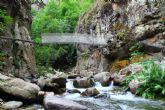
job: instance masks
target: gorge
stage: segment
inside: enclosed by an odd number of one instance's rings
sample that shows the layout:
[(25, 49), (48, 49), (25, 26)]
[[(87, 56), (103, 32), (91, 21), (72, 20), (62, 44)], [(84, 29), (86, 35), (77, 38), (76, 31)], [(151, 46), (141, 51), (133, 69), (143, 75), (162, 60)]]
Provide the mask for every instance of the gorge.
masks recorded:
[[(48, 1), (36, 0), (0, 0), (0, 86), (0, 110), (75, 110), (165, 110), (165, 56), (165, 7), (165, 0), (89, 0), (85, 1), (63, 0), (52, 0)], [(91, 35), (98, 38), (102, 37), (107, 40), (106, 45), (95, 45), (87, 43), (87, 44), (78, 43), (73, 45), (45, 45), (41, 44), (41, 37), (43, 33), (71, 33), (82, 34)]]

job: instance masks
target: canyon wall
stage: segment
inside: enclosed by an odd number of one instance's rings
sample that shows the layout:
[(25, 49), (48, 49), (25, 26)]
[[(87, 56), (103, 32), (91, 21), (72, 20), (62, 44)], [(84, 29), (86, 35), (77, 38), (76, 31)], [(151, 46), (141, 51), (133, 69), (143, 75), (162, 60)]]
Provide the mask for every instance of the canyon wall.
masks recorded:
[(90, 10), (82, 15), (79, 20), (77, 29), (77, 33), (84, 33), (91, 34), (96, 37), (100, 36), (106, 38), (108, 42), (108, 46), (101, 46), (83, 45), (81, 44), (77, 45), (77, 53), (78, 57), (77, 60), (77, 64), (74, 71), (75, 72), (84, 76), (89, 76), (104, 71), (111, 71), (113, 65), (111, 64), (117, 59), (130, 58), (131, 51), (129, 49), (137, 43), (142, 46), (141, 52), (150, 53), (159, 53), (164, 48), (165, 36), (164, 29), (165, 25), (161, 21), (162, 17), (164, 16), (161, 9), (162, 9), (164, 2), (163, 0), (149, 0), (149, 3), (147, 0), (141, 1), (143, 0), (97, 0), (90, 9)]
[(30, 32), (32, 20), (31, 15), (31, 1), (29, 0), (0, 0), (0, 9), (5, 10), (8, 12), (6, 13), (12, 17), (12, 21), (11, 25), (7, 27), (7, 30), (0, 34), (2, 36), (6, 38), (11, 38), (9, 39), (2, 39), (1, 37), (0, 44), (0, 52), (6, 54), (3, 56), (1, 56), (1, 62), (5, 62), (4, 63), (0, 65), (0, 71), (7, 75), (12, 75), (23, 78), (29, 78), (35, 75), (36, 73), (36, 68), (34, 55), (33, 48), (33, 44), (32, 44), (28, 42), (24, 42), (15, 40), (10, 40), (13, 39), (18, 39), (31, 41)]

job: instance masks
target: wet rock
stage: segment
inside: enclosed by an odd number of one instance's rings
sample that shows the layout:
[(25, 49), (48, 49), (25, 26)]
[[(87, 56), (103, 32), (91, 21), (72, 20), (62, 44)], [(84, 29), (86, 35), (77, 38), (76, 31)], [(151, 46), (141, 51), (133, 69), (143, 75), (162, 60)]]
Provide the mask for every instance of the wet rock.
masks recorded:
[[(0, 81), (0, 91), (11, 95), (22, 99), (33, 100), (37, 98), (38, 93), (40, 90), (40, 89), (37, 85), (27, 82), (24, 81), (24, 80), (17, 78), (9, 78), (9, 76), (6, 80), (6, 78), (2, 78), (1, 76)], [(5, 76), (4, 76), (2, 77), (7, 77)]]
[(3, 101), (0, 97), (0, 105), (3, 104)]
[(70, 89), (66, 91), (69, 93), (81, 93), (79, 90), (75, 89)]
[(53, 78), (51, 79), (51, 83), (55, 83), (59, 85), (60, 88), (66, 88), (66, 82), (67, 82), (66, 78), (61, 78), (63, 77), (59, 78)]
[(94, 76), (94, 81), (96, 82), (100, 82), (102, 86), (109, 86), (110, 82), (110, 73), (108, 72), (101, 72), (103, 73), (98, 73), (98, 74)]
[(128, 87), (129, 85), (130, 91), (134, 94), (135, 94), (137, 90), (140, 85), (140, 82), (137, 80), (133, 80), (129, 83)]
[(110, 94), (106, 93), (101, 93), (103, 94), (99, 94), (93, 98), (104, 98), (102, 99), (110, 98)]
[(90, 78), (78, 78), (74, 80), (73, 83), (74, 87), (79, 88), (86, 88), (94, 86), (94, 81)]
[(75, 75), (70, 75), (69, 74), (68, 79), (77, 79), (75, 78), (80, 77), (80, 75), (74, 74)]
[(80, 94), (83, 96), (97, 96), (100, 92), (95, 88), (88, 88), (83, 92)]
[(88, 108), (84, 106), (79, 104), (79, 103), (66, 99), (57, 97), (55, 96), (46, 96), (44, 100), (44, 106), (46, 110), (88, 110)]
[(4, 103), (2, 106), (3, 109), (10, 110), (16, 109), (20, 108), (23, 104), (22, 102), (18, 101), (11, 101)]

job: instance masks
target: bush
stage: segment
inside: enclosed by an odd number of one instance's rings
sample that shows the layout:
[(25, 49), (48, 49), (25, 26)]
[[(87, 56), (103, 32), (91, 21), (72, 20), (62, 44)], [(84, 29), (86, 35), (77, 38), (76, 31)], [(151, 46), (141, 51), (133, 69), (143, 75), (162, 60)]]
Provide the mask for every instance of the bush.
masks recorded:
[(141, 63), (144, 67), (143, 71), (142, 71), (139, 73), (132, 75), (128, 76), (125, 80), (125, 85), (128, 86), (129, 82), (134, 79), (138, 80), (141, 84), (139, 88), (137, 90), (136, 95), (143, 96), (141, 97), (148, 98), (154, 98), (162, 96), (165, 96), (165, 71), (162, 70), (160, 66), (156, 64), (152, 61), (146, 61)]
[(9, 16), (8, 16), (6, 11), (0, 9), (0, 33), (3, 33), (9, 24), (11, 24), (12, 20), (13, 19)]

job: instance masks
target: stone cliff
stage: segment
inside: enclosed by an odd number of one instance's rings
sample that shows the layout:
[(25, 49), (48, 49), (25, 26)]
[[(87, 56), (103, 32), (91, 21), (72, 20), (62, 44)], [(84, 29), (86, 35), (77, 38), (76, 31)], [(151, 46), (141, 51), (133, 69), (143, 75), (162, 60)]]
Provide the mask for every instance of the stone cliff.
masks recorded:
[[(0, 52), (2, 52), (6, 54), (3, 56), (1, 56), (1, 61), (5, 62), (4, 63), (3, 65), (0, 65), (0, 72), (1, 70), (4, 74), (8, 74), (10, 73), (14, 75), (15, 76), (23, 78), (25, 77), (29, 77), (33, 76), (36, 72), (36, 68), (34, 55), (32, 47), (33, 46), (31, 43), (27, 42), (16, 41), (12, 40), (2, 39), (0, 41)], [(6, 10), (8, 14), (9, 15), (13, 18), (12, 23), (10, 26), (9, 25), (6, 32), (2, 33), (1, 32), (1, 36), (10, 38), (14, 39), (29, 40), (31, 41), (30, 32), (32, 19), (31, 18), (31, 1), (29, 0), (0, 0), (0, 9)]]
[(111, 71), (112, 67), (112, 63), (117, 59), (129, 58), (131, 53), (130, 51), (130, 47), (138, 43), (142, 46), (141, 51), (148, 53), (156, 53), (160, 52), (164, 46), (165, 39), (164, 30), (165, 25), (160, 21), (163, 16), (162, 8), (163, 0), (154, 1), (154, 0), (145, 1), (139, 0), (97, 0), (93, 5), (90, 10), (81, 16), (78, 23), (77, 32), (80, 33), (84, 33), (91, 34), (95, 36), (102, 36), (108, 39), (108, 45), (104, 47), (100, 46), (95, 46), (83, 45), (81, 44), (77, 45), (77, 54), (78, 56), (77, 61), (77, 65), (74, 72), (81, 74), (82, 76), (86, 76), (96, 74), (102, 71)]

